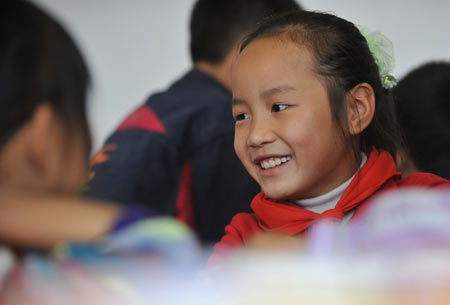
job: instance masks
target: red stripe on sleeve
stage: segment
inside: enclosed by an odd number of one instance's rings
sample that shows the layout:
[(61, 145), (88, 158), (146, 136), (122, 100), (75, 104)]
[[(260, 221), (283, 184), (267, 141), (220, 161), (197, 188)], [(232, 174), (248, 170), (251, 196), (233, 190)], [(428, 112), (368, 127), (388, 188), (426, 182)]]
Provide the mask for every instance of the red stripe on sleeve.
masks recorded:
[(153, 110), (145, 106), (142, 106), (137, 109), (131, 114), (121, 123), (117, 129), (117, 131), (120, 131), (128, 129), (138, 129), (158, 132), (162, 134), (166, 134), (166, 130), (156, 114), (155, 114)]

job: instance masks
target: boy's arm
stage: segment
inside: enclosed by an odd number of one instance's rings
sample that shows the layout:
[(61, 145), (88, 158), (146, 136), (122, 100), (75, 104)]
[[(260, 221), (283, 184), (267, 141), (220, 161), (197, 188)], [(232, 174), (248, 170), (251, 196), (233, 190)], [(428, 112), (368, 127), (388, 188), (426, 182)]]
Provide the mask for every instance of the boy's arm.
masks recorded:
[(180, 177), (181, 163), (178, 156), (178, 152), (171, 144), (166, 135), (160, 133), (138, 129), (116, 131), (108, 140), (103, 147), (91, 161), (91, 178), (85, 186), (83, 194), (87, 197), (122, 203), (126, 205), (131, 204), (138, 204), (164, 214), (174, 215)]
[(46, 250), (50, 249), (58, 243), (65, 241), (89, 241), (97, 239), (107, 233), (120, 217), (122, 210), (118, 205), (106, 204), (96, 201), (79, 199), (75, 197), (28, 194), (0, 191), (0, 240), (16, 247), (36, 248)]

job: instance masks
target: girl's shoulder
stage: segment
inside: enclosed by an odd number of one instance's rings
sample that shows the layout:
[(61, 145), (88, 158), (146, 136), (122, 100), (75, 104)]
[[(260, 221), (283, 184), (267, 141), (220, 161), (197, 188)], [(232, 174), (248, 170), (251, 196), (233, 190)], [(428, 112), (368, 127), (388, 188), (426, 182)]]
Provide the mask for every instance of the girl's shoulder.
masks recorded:
[(225, 234), (220, 241), (215, 244), (213, 250), (212, 254), (209, 258), (207, 263), (208, 267), (211, 267), (222, 261), (231, 254), (238, 248), (242, 247), (249, 239), (259, 232), (262, 232), (258, 224), (258, 220), (254, 214), (246, 213), (240, 213), (235, 215), (232, 219), (231, 223), (225, 227)]
[(245, 213), (240, 213), (235, 215), (232, 219), (231, 223), (225, 227), (225, 234), (221, 241), (217, 244), (227, 244), (233, 246), (237, 246), (245, 244), (247, 240), (251, 238), (254, 234), (261, 231), (261, 229), (258, 224), (258, 220), (255, 214)]
[(415, 173), (403, 178), (399, 175), (395, 175), (383, 184), (383, 186), (378, 189), (364, 202), (357, 208), (352, 218), (353, 219), (357, 219), (361, 214), (365, 213), (365, 210), (377, 201), (376, 199), (379, 195), (384, 193), (393, 191), (404, 188), (433, 188), (450, 189), (450, 181), (446, 179), (436, 175), (429, 173)]
[(405, 178), (401, 180), (400, 185), (400, 186), (404, 187), (409, 186), (416, 186), (421, 187), (419, 186), (428, 187), (441, 187), (445, 188), (446, 187), (450, 187), (450, 181), (446, 179), (436, 175), (429, 173), (414, 173)]

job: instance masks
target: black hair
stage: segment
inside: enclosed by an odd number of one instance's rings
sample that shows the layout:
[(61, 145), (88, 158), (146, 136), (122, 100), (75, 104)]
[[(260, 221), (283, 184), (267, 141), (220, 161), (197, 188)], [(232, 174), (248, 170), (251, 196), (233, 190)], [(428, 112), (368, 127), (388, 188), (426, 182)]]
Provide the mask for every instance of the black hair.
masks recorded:
[(66, 31), (51, 17), (36, 6), (26, 1), (20, 0), (1, 0), (0, 6), (0, 148), (32, 117), (36, 107), (45, 102), (51, 105), (59, 116), (64, 127), (71, 131), (80, 132), (85, 140), (87, 153), (90, 149), (90, 136), (86, 111), (86, 101), (90, 78), (86, 65), (77, 47)]
[(232, 49), (245, 36), (252, 31), (263, 18), (273, 14), (301, 9), (300, 5), (294, 0), (198, 0), (193, 7), (190, 23), (190, 49), (192, 61), (195, 62), (202, 60), (215, 64), (220, 63)]
[[(389, 91), (382, 86), (378, 67), (371, 53), (366, 40), (354, 24), (341, 18), (327, 13), (304, 11), (299, 11), (282, 14), (268, 18), (261, 24), (259, 28), (245, 38), (241, 45), (241, 51), (255, 39), (276, 36), (283, 37), (301, 46), (305, 46), (311, 50), (314, 58), (316, 73), (325, 78), (332, 113), (350, 147), (351, 146), (356, 158), (359, 159), (360, 152), (369, 153), (372, 147), (388, 151), (395, 158), (397, 149), (402, 145), (402, 139), (396, 122), (394, 101)], [(357, 141), (349, 136), (346, 111), (344, 100), (350, 90), (360, 83), (369, 83), (374, 90), (376, 102), (375, 113), (371, 123), (359, 136)]]
[(450, 179), (450, 99), (448, 93), (450, 86), (450, 62), (431, 62), (418, 67), (410, 72), (403, 78), (402, 78), (393, 92), (397, 107), (397, 114), (400, 125), (404, 133), (409, 152), (409, 156), (417, 167), (422, 171), (434, 173), (445, 178)]

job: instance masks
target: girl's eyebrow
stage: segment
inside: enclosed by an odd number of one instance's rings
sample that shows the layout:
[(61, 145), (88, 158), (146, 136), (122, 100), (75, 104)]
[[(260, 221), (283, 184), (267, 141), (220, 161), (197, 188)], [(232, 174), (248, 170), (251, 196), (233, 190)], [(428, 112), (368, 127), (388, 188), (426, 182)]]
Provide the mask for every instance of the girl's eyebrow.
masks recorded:
[(295, 91), (297, 90), (293, 87), (288, 85), (281, 85), (283, 86), (279, 86), (268, 89), (264, 91), (260, 94), (260, 98), (262, 99), (266, 99), (276, 94), (281, 93), (288, 91)]
[[(260, 94), (260, 98), (262, 99), (266, 99), (276, 94), (292, 91), (296, 91), (296, 88), (288, 85), (281, 85), (283, 86), (279, 86), (273, 87), (264, 91)], [(232, 101), (232, 105), (238, 105), (247, 103), (243, 100), (238, 98), (233, 98)]]
[(245, 104), (246, 102), (244, 100), (236, 98), (233, 98), (232, 101), (232, 105), (236, 105)]

